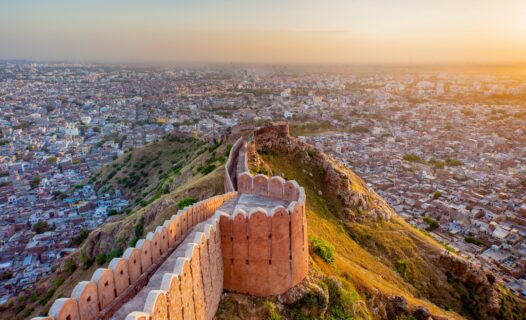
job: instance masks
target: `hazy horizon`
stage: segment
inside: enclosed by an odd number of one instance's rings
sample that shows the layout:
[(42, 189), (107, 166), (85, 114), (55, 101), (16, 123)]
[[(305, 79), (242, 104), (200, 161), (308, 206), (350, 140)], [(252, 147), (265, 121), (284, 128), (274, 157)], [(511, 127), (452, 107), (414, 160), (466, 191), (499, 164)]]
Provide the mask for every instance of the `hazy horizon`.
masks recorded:
[(427, 1), (405, 0), (394, 3), (384, 0), (362, 1), (267, 1), (263, 3), (237, 0), (169, 1), (161, 0), (146, 2), (131, 0), (69, 2), (64, 0), (54, 0), (43, 3), (33, 0), (12, 2), (0, 1), (0, 59), (7, 60), (63, 61), (191, 63), (195, 62), (230, 63), (364, 64), (444, 64), (481, 63), (522, 63), (526, 54), (526, 1), (508, 0), (498, 2), (463, 0)]

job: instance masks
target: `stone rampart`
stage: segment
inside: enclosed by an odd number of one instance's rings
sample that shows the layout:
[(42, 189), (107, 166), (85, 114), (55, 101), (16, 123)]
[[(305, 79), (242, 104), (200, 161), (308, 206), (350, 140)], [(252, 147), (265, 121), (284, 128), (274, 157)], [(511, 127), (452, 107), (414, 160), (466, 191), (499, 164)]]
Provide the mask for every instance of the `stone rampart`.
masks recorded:
[(305, 203), (305, 194), (304, 190), (296, 181), (292, 180), (285, 181), (282, 177), (276, 176), (270, 178), (264, 175), (260, 174), (253, 176), (247, 171), (240, 173), (237, 177), (237, 185), (239, 193), (254, 194), (271, 198), (288, 201), (297, 201)]
[(205, 221), (198, 224), (186, 238), (181, 245), (184, 250), (180, 250), (171, 273), (164, 273), (159, 289), (151, 290), (148, 294), (142, 310), (129, 313), (125, 319), (129, 320), (150, 319), (157, 319), (161, 320), (168, 319), (203, 319), (210, 320), (214, 318), (223, 290), (223, 261), (221, 253), (221, 240), (219, 224), (220, 214), (219, 210), (215, 215)]
[[(203, 259), (195, 258), (193, 251), (188, 257), (197, 279), (198, 270), (206, 270), (207, 277), (200, 293), (203, 297), (210, 292), (211, 286), (218, 290), (222, 291), (222, 269), (217, 269), (217, 263), (222, 264), (219, 235), (216, 236), (218, 228), (218, 219), (210, 219), (221, 205), (226, 201), (235, 197), (236, 192), (231, 192), (213, 197), (185, 208), (156, 228), (154, 232), (149, 232), (145, 238), (138, 241), (136, 247), (126, 249), (122, 257), (113, 259), (107, 268), (98, 268), (89, 281), (83, 281), (77, 284), (73, 290), (70, 298), (60, 298), (53, 303), (48, 314), (49, 318), (56, 320), (74, 320), (107, 319), (146, 284), (149, 278), (175, 249), (190, 235), (192, 241), (196, 242), (198, 253), (203, 255)], [(162, 302), (173, 296), (157, 291), (147, 302), (146, 314), (160, 316), (166, 313), (155, 313), (160, 307), (168, 305)], [(220, 299), (216, 296), (206, 296), (206, 302), (211, 306), (217, 306)], [(206, 235), (206, 239), (193, 237), (197, 229), (201, 230), (200, 235)], [(212, 257), (208, 256), (209, 248), (215, 250)], [(144, 313), (136, 313), (137, 319), (142, 319)], [(196, 260), (206, 263), (205, 267), (195, 263)], [(206, 224), (199, 228), (193, 228), (197, 225), (202, 224), (206, 220)], [(204, 252), (198, 250), (205, 247), (207, 258)], [(214, 267), (210, 267), (210, 261), (214, 262)], [(196, 287), (192, 286), (192, 290), (199, 291)], [(210, 236), (214, 237), (211, 242)]]
[(225, 192), (231, 192), (235, 191), (235, 187), (236, 183), (235, 178), (237, 176), (236, 172), (237, 170), (238, 158), (240, 154), (240, 150), (245, 144), (241, 136), (232, 146), (230, 151), (229, 156), (225, 165), (225, 169), (224, 186)]
[[(305, 190), (295, 181), (287, 181), (280, 177), (268, 177), (264, 175), (251, 175), (248, 168), (246, 150), (247, 146), (241, 137), (233, 145), (225, 166), (224, 186), (227, 193), (197, 203), (178, 212), (137, 243), (136, 247), (126, 249), (122, 257), (113, 259), (107, 268), (98, 268), (89, 281), (82, 281), (74, 288), (71, 297), (57, 299), (53, 304), (46, 320), (73, 320), (108, 319), (117, 312), (119, 318), (131, 320), (175, 319), (180, 320), (210, 320), (214, 318), (223, 290), (263, 297), (282, 294), (305, 278), (308, 273), (308, 251)], [(264, 203), (264, 208), (256, 203)], [(236, 205), (243, 202), (242, 208)]]
[(303, 204), (293, 200), (287, 208), (280, 206), (273, 208), (270, 212), (262, 208), (254, 208), (249, 212), (239, 209), (232, 215), (223, 213), (220, 218), (221, 243), (224, 271), (224, 288), (229, 291), (263, 297), (282, 294), (305, 278), (308, 273), (308, 253), (307, 228)]

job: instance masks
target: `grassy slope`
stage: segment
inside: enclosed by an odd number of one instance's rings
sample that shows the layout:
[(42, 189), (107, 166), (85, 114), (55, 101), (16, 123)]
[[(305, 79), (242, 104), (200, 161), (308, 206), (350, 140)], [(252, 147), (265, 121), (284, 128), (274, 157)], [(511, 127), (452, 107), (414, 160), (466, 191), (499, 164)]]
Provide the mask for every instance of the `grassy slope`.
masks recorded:
[(96, 172), (89, 181), (92, 182), (99, 193), (107, 192), (111, 192), (115, 190), (120, 190), (131, 203), (140, 203), (141, 200), (149, 201), (160, 193), (165, 193), (164, 186), (171, 183), (178, 174), (180, 169), (190, 162), (208, 147), (207, 143), (201, 140), (187, 136), (171, 136), (159, 141), (132, 150), (110, 164), (105, 166)]
[[(96, 179), (100, 179), (104, 174), (118, 167), (122, 170), (133, 167), (143, 155), (158, 156), (157, 151), (162, 151), (161, 156), (154, 161), (159, 161), (169, 174), (163, 176), (158, 171), (160, 166), (148, 165), (141, 169), (148, 173), (146, 179), (141, 186), (140, 193), (149, 192), (145, 200), (154, 198), (159, 185), (168, 186), (169, 193), (160, 195), (150, 203), (143, 207), (140, 205), (128, 215), (123, 214), (115, 217), (115, 221), (110, 222), (91, 232), (78, 251), (69, 258), (76, 263), (77, 267), (73, 273), (69, 274), (59, 268), (51, 275), (40, 280), (36, 286), (35, 292), (36, 300), (31, 298), (29, 293), (0, 310), (0, 319), (23, 319), (47, 313), (53, 301), (58, 298), (69, 296), (74, 286), (80, 281), (90, 279), (94, 271), (99, 267), (107, 267), (108, 261), (98, 266), (94, 258), (100, 254), (108, 254), (115, 249), (117, 253), (131, 244), (136, 236), (137, 226), (143, 225), (141, 237), (143, 237), (150, 231), (177, 212), (178, 208), (177, 202), (190, 196), (198, 201), (223, 192), (223, 161), (221, 157), (227, 154), (227, 144), (216, 146), (194, 139), (181, 142), (163, 140), (132, 151), (132, 156), (128, 166), (121, 166), (128, 154), (126, 154), (100, 170)], [(199, 173), (197, 169), (209, 164), (213, 164), (217, 167), (208, 174)], [(180, 169), (175, 172), (169, 170), (176, 164), (180, 164)], [(53, 290), (54, 283), (61, 283), (57, 288)], [(174, 163), (175, 158), (179, 158), (178, 162)], [(115, 179), (110, 182), (114, 186)], [(47, 299), (41, 300), (47, 295)], [(185, 149), (182, 144), (187, 145)]]
[[(302, 172), (298, 165), (290, 165), (298, 162), (293, 155), (273, 155), (265, 157), (266, 162), (272, 169), (274, 174), (282, 174), (289, 179), (295, 179), (305, 188), (307, 196), (307, 214), (309, 229), (309, 235), (324, 239), (335, 246), (335, 260), (330, 266), (317, 257), (313, 255), (314, 268), (321, 270), (324, 274), (338, 277), (346, 280), (352, 284), (361, 298), (376, 296), (375, 292), (379, 291), (386, 295), (399, 295), (405, 297), (411, 306), (426, 306), (432, 313), (446, 316), (453, 319), (462, 318), (458, 314), (445, 311), (423, 297), (431, 297), (434, 285), (439, 281), (447, 284), (447, 280), (436, 271), (432, 263), (425, 255), (429, 252), (436, 252), (441, 249), (441, 245), (419, 232), (403, 221), (397, 218), (391, 223), (384, 222), (367, 224), (359, 223), (344, 225), (334, 214), (331, 208), (338, 204), (327, 202), (326, 197), (318, 194), (318, 187), (322, 181), (316, 168), (307, 168)], [(401, 259), (406, 259), (410, 261), (410, 270), (406, 275), (406, 279), (396, 272), (395, 263)], [(447, 291), (454, 293), (453, 288), (438, 288), (437, 291), (446, 290), (439, 294), (440, 298), (448, 297)], [(310, 172), (312, 176), (305, 173)]]

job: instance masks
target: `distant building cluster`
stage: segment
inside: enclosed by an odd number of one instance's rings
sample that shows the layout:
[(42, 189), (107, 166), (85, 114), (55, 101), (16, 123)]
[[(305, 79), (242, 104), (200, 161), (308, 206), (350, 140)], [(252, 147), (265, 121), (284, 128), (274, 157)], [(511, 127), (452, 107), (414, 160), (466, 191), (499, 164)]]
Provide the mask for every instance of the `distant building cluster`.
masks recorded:
[(293, 134), (333, 155), (358, 173), (394, 207), (398, 213), (418, 228), (427, 229), (436, 238), (500, 274), (513, 291), (526, 293), (526, 251), (524, 239), (526, 232), (526, 81), (512, 77), (399, 70), (374, 70), (355, 72), (347, 70), (302, 72), (291, 68), (232, 68), (228, 70), (209, 68), (148, 68), (78, 64), (0, 63), (0, 303), (31, 287), (40, 277), (52, 271), (56, 263), (79, 245), (77, 236), (106, 222), (110, 214), (134, 208), (120, 191), (95, 190), (89, 179), (95, 171), (132, 148), (152, 142), (175, 132), (189, 133), (207, 139), (216, 138), (236, 124), (288, 119)]

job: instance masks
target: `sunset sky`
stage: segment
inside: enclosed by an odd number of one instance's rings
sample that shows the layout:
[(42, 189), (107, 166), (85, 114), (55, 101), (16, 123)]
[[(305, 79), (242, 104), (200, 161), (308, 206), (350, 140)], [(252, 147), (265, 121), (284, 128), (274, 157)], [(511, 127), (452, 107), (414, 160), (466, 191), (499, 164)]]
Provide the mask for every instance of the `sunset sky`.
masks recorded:
[(0, 59), (68, 60), (177, 62), (192, 61), (227, 62), (368, 63), (477, 62), (526, 62), (526, 0), (289, 0), (254, 1), (250, 0), (113, 0), (74, 1), (70, 0), (0, 0)]

